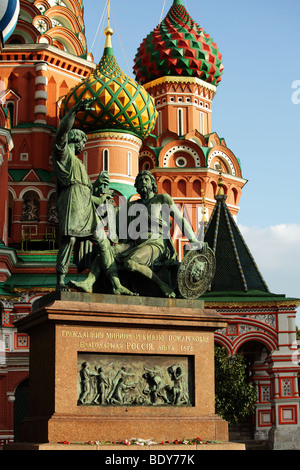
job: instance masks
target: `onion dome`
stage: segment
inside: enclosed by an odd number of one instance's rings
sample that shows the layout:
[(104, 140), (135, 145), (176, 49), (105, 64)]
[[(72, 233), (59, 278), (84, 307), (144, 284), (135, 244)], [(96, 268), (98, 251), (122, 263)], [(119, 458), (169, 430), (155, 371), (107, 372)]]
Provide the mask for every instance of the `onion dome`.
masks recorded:
[(109, 130), (132, 133), (142, 139), (148, 136), (155, 125), (157, 114), (153, 99), (142, 86), (138, 84), (131, 78), (125, 75), (116, 61), (111, 43), (112, 28), (108, 27), (104, 32), (107, 37), (103, 55), (95, 71), (87, 78), (80, 83), (67, 94), (62, 101), (61, 110), (61, 116), (65, 115), (79, 100), (91, 99), (95, 99), (93, 106), (94, 109), (78, 113), (75, 123), (75, 126), (88, 133), (104, 130)]
[(143, 41), (139, 48), (134, 61), (135, 63), (133, 68), (137, 81), (143, 84), (165, 76), (178, 76), (195, 77), (216, 86), (221, 80), (221, 75), (224, 68), (221, 61), (223, 57), (218, 50), (216, 45), (210, 37), (191, 17), (182, 3), (182, 0), (175, 0), (166, 17)]
[(6, 42), (13, 33), (17, 23), (20, 10), (20, 5), (19, 0), (1, 0), (0, 7), (0, 31), (2, 35), (3, 42)]

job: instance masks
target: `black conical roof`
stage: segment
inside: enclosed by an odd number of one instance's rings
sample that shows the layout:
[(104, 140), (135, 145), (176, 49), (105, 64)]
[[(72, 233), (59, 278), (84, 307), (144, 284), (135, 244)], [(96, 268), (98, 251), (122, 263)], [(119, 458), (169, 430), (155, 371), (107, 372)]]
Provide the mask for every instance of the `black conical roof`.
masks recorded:
[(238, 291), (242, 292), (253, 291), (257, 291), (270, 292), (242, 235), (233, 217), (230, 212), (226, 203), (227, 196), (223, 195), (219, 195), (214, 197), (217, 202), (205, 232), (205, 240), (214, 252), (216, 257), (216, 271), (214, 279), (211, 285), (211, 292), (218, 291), (229, 292)]

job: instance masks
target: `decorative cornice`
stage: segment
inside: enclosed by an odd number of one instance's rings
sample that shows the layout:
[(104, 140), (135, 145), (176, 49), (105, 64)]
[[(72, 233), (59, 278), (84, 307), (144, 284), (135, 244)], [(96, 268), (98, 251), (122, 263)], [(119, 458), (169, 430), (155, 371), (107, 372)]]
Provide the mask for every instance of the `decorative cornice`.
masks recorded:
[(95, 139), (95, 138), (107, 140), (108, 139), (119, 140), (123, 140), (130, 141), (140, 146), (143, 144), (142, 140), (138, 137), (132, 134), (122, 132), (108, 131), (107, 130), (102, 132), (89, 133), (87, 134), (89, 139)]
[[(68, 52), (62, 50), (52, 45), (41, 43), (37, 44), (10, 44), (6, 45), (2, 53), (3, 57), (11, 54), (15, 54), (22, 55), (22, 53), (41, 53), (46, 51), (51, 53), (64, 59), (70, 60), (90, 69), (96, 70), (96, 65), (95, 63), (81, 57), (76, 56)], [(31, 60), (26, 57), (26, 63), (31, 61), (35, 64), (37, 62), (42, 62), (46, 60), (43, 58), (39, 58), (33, 57)], [(14, 56), (11, 60), (15, 61)], [(6, 59), (2, 58), (1, 62)]]
[(287, 300), (285, 301), (281, 300), (275, 301), (277, 300), (256, 301), (252, 302), (248, 300), (246, 301), (242, 301), (238, 302), (238, 301), (233, 302), (219, 301), (220, 302), (214, 301), (205, 301), (206, 307), (218, 310), (223, 309), (234, 308), (238, 308), (244, 310), (249, 306), (251, 309), (256, 307), (259, 308), (272, 308), (276, 307), (276, 309), (287, 307), (295, 307), (295, 308), (300, 306), (300, 299), (295, 299), (291, 300)]
[(217, 87), (216, 86), (206, 82), (196, 77), (185, 77), (169, 76), (165, 76), (160, 78), (159, 78), (149, 82), (143, 85), (146, 90), (153, 87), (166, 83), (183, 83), (196, 84), (216, 93), (217, 89)]
[[(157, 173), (181, 173), (185, 172), (192, 173), (192, 172), (199, 173), (205, 173), (214, 175), (218, 174), (218, 171), (211, 168), (204, 167), (202, 168), (192, 168), (188, 167), (178, 168), (170, 168), (156, 167), (150, 171)], [(225, 180), (231, 180), (240, 183), (244, 185), (249, 181), (245, 179), (228, 173), (224, 173), (223, 177), (227, 179)]]
[(38, 286), (36, 287), (28, 287), (30, 288), (22, 287), (16, 287), (14, 288), (14, 292), (21, 294), (25, 292), (27, 293), (30, 292), (34, 293), (39, 292), (43, 293), (48, 292), (55, 292), (57, 288), (53, 287), (42, 287)]

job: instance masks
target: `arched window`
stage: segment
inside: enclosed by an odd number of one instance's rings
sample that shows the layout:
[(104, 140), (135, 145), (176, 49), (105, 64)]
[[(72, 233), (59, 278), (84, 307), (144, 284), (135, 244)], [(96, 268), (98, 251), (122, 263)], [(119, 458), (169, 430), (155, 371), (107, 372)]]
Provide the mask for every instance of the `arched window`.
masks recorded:
[(171, 195), (171, 181), (167, 179), (163, 181), (162, 186), (163, 192), (168, 194)]
[(132, 156), (131, 152), (128, 152), (127, 155), (127, 174), (128, 176), (132, 176)]
[(13, 207), (14, 203), (13, 196), (9, 190), (8, 208), (8, 238), (11, 238), (12, 236), (12, 231), (13, 213)]
[(157, 123), (157, 127), (158, 135), (161, 135), (162, 133), (162, 112), (160, 111), (158, 111)]
[(210, 185), (211, 187), (211, 196), (213, 196), (217, 195), (218, 189), (217, 183), (213, 181), (212, 181)]
[(103, 152), (103, 171), (107, 171), (108, 173), (109, 169), (109, 152), (106, 148)]
[(177, 132), (179, 136), (182, 136), (184, 132), (183, 131), (183, 112), (182, 108), (179, 108), (177, 111)]
[(238, 200), (238, 192), (236, 188), (233, 188), (232, 191), (234, 204), (237, 204)]
[(201, 181), (199, 180), (195, 180), (193, 183), (193, 192), (194, 192), (193, 196), (196, 197), (198, 196), (201, 197)]
[(201, 134), (205, 134), (204, 123), (204, 113), (202, 112), (200, 112), (200, 132)]
[(8, 101), (6, 104), (7, 108), (9, 111), (10, 121), (11, 127), (13, 127), (15, 122), (15, 105), (14, 101)]
[(186, 181), (182, 180), (181, 179), (178, 183), (178, 189), (177, 193), (178, 197), (186, 197)]
[(40, 205), (39, 198), (37, 193), (33, 191), (29, 191), (24, 194), (23, 199), (22, 221), (39, 221), (40, 213)]

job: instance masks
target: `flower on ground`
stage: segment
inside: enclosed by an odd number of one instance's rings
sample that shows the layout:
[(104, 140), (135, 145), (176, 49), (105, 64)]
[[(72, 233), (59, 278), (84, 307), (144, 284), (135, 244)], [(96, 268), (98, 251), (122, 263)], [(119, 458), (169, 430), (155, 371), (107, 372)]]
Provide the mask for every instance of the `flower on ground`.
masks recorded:
[[(92, 445), (112, 445), (116, 444), (127, 445), (127, 446), (132, 445), (148, 446), (153, 445), (161, 445), (170, 444), (177, 445), (179, 444), (188, 445), (207, 444), (221, 442), (219, 441), (206, 441), (208, 440), (203, 441), (200, 437), (197, 437), (192, 439), (188, 438), (181, 440), (175, 439), (172, 443), (168, 440), (164, 441), (163, 440), (159, 441), (155, 441), (150, 439), (134, 438), (129, 439), (125, 439), (122, 441), (89, 441), (85, 444)], [(69, 441), (60, 441), (59, 444), (69, 444)]]

